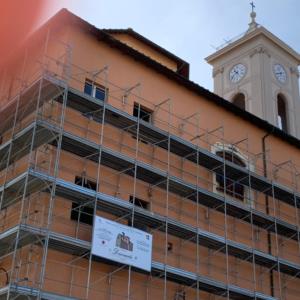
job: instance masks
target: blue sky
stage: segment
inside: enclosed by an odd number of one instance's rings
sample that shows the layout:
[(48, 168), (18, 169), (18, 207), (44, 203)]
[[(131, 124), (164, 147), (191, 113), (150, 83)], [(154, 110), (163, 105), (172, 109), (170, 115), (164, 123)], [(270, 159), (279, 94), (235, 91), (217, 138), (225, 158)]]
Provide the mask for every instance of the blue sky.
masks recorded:
[[(64, 6), (77, 15), (100, 28), (132, 28), (149, 39), (189, 62), (191, 71), (190, 78), (207, 89), (213, 90), (213, 83), (211, 73), (211, 68), (203, 59), (215, 51), (214, 48), (247, 30), (250, 19), (249, 15), (251, 8), (248, 0), (188, 0), (184, 1), (168, 0), (154, 0), (148, 1), (140, 0), (50, 0), (53, 6), (47, 13), (48, 18)], [(300, 0), (255, 0), (257, 16), (257, 22), (265, 27), (297, 51), (300, 52)]]

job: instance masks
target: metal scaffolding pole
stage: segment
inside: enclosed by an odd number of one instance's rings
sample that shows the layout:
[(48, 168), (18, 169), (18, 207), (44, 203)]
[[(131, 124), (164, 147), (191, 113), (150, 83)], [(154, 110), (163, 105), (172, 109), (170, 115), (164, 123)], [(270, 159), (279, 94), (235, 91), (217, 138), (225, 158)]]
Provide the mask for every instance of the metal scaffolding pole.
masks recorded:
[[(17, 285), (19, 279), (15, 278), (15, 283), (14, 280), (14, 274), (15, 270), (17, 267), (17, 254), (20, 240), (21, 236), (21, 229), (19, 225), (17, 232), (16, 238), (14, 243), (14, 247), (12, 259), (11, 276), (10, 276), (8, 293), (7, 294), (7, 300), (9, 300), (11, 296), (11, 288), (13, 285)], [(23, 213), (27, 191), (27, 187), (29, 179), (29, 172), (27, 172), (23, 187), (23, 191), (22, 196), (20, 212), (20, 219), (18, 223), (20, 226), (23, 222), (27, 221), (23, 219), (27, 216), (23, 216)], [(30, 147), (28, 163), (28, 171), (31, 167), (31, 163), (32, 165), (34, 147), (35, 133), (37, 129), (37, 126), (36, 121), (32, 133)], [(39, 104), (40, 102), (42, 86), (43, 80), (41, 80), (39, 84), (38, 93), (36, 101), (35, 116), (35, 120), (39, 119), (38, 118)]]
[[(200, 252), (199, 245), (200, 247), (199, 235), (200, 223), (199, 225), (200, 220), (199, 211), (199, 187), (200, 183), (199, 179), (200, 173), (199, 154), (200, 140), (201, 139), (197, 138), (197, 143), (196, 156), (197, 154), (196, 161), (197, 165), (196, 174), (196, 203), (197, 207), (196, 216), (196, 226), (197, 230), (196, 239), (196, 254), (197, 252), (196, 259), (196, 267), (197, 281), (196, 290), (197, 288), (196, 295), (196, 300), (200, 300), (200, 290), (199, 277), (201, 273), (200, 272), (200, 255), (199, 250)], [(197, 116), (197, 131), (196, 136), (200, 136), (200, 122), (199, 113)]]
[[(139, 153), (139, 149), (140, 135), (139, 137), (140, 132), (140, 128), (141, 110), (141, 105), (142, 104), (138, 103), (138, 107), (137, 126), (137, 132), (136, 130), (137, 135), (135, 148), (134, 167), (133, 193), (132, 202), (133, 204), (132, 209), (131, 222), (131, 226), (134, 227), (135, 207), (136, 195), (137, 175), (137, 165)], [(130, 300), (131, 294), (131, 275), (132, 269), (131, 264), (128, 269), (128, 274), (127, 295), (127, 299)], [(130, 92), (133, 88), (140, 87), (140, 84), (135, 85), (137, 86), (132, 87), (129, 91)], [(127, 98), (128, 89), (126, 92), (126, 96)]]
[[(103, 72), (104, 73), (105, 87), (105, 95), (103, 103), (101, 126), (99, 145), (98, 153), (97, 174), (96, 190), (93, 208), (93, 227), (95, 223), (95, 218), (97, 214), (97, 194), (100, 190), (100, 174), (101, 170), (102, 150), (104, 137), (105, 121), (106, 111), (106, 107), (108, 100), (108, 91), (107, 87), (108, 75), (108, 68), (106, 65), (101, 71), (99, 74)], [(91, 250), (89, 254), (88, 271), (87, 283), (86, 292), (86, 299), (89, 299), (90, 287), (91, 274), (92, 266), (92, 253)], [(93, 244), (93, 234), (92, 236), (92, 246)]]
[[(51, 187), (49, 202), (47, 221), (46, 228), (46, 236), (44, 237), (43, 250), (40, 275), (39, 282), (40, 288), (39, 286), (37, 298), (41, 300), (42, 294), (42, 290), (45, 278), (46, 266), (47, 262), (50, 234), (52, 222), (53, 213), (54, 205), (56, 197), (56, 186), (58, 174), (60, 166), (60, 158), (62, 146), (62, 142), (64, 129), (65, 119), (65, 113), (67, 105), (68, 97), (68, 79), (64, 86), (63, 93), (63, 102), (61, 108), (59, 123), (59, 130), (57, 138), (56, 156), (55, 157), (53, 176), (54, 176), (54, 181)], [(47, 39), (45, 45), (44, 58), (47, 54), (47, 52), (50, 35), (50, 30), (48, 30), (47, 35)], [(36, 110), (39, 111), (39, 105)]]
[(295, 184), (294, 189), (294, 200), (295, 216), (297, 231), (297, 235), (298, 249), (299, 259), (300, 257), (300, 226), (299, 213), (298, 200), (296, 196), (296, 193), (298, 190), (297, 178), (299, 174), (298, 173), (294, 173), (295, 181), (294, 179)]
[(251, 238), (252, 258), (252, 262), (253, 282), (253, 288), (255, 295), (255, 300), (258, 298), (256, 297), (257, 289), (256, 269), (255, 253), (254, 252), (256, 248), (255, 241), (255, 233), (253, 221), (253, 217), (254, 201), (252, 194), (251, 183), (251, 178), (250, 171), (251, 173), (250, 166), (251, 164), (249, 156), (249, 140), (247, 136), (247, 154), (248, 162), (247, 160), (248, 178), (248, 195), (250, 206), (250, 213), (251, 233)]
[(165, 235), (165, 252), (164, 250), (165, 257), (164, 262), (165, 260), (164, 277), (164, 300), (167, 300), (168, 296), (167, 291), (168, 291), (167, 286), (167, 272), (166, 267), (168, 260), (168, 226), (169, 206), (169, 194), (170, 174), (170, 154), (171, 148), (170, 150), (171, 145), (170, 140), (170, 127), (171, 107), (171, 103), (172, 102), (168, 101), (168, 136), (167, 157), (167, 168), (166, 189), (166, 193), (167, 191), (166, 198), (166, 205), (165, 212), (166, 210)]
[(226, 298), (229, 300), (230, 298), (229, 286), (230, 282), (229, 277), (229, 262), (228, 243), (228, 233), (227, 214), (227, 199), (226, 192), (227, 188), (226, 183), (227, 185), (226, 166), (226, 158), (225, 160), (226, 154), (224, 140), (224, 129), (223, 127), (222, 136), (222, 141), (223, 151), (222, 149), (223, 157), (223, 172), (224, 200), (224, 234), (225, 242), (226, 270)]
[[(297, 231), (297, 237), (298, 253), (300, 259), (300, 230), (299, 215), (298, 198), (297, 200), (296, 194), (298, 190), (297, 178), (299, 174), (298, 173), (295, 167), (293, 174), (294, 180), (293, 179), (294, 185), (293, 187), (294, 191), (294, 202), (295, 216)], [(288, 281), (296, 280), (295, 279), (299, 278), (300, 272), (299, 273), (292, 277), (293, 278), (289, 278), (285, 281), (285, 285)], [(285, 286), (282, 288), (285, 289)], [(299, 260), (298, 258), (298, 262), (299, 264)]]
[(277, 264), (278, 282), (278, 286), (280, 299), (284, 299), (281, 297), (283, 296), (282, 293), (281, 274), (280, 265), (279, 259), (280, 253), (278, 237), (277, 228), (277, 212), (275, 196), (274, 185), (272, 182), (272, 195), (274, 214), (274, 218), (275, 234), (276, 254)]
[(64, 127), (65, 113), (68, 94), (68, 88), (67, 85), (63, 93), (63, 101), (61, 114), (59, 128), (59, 132), (58, 139), (57, 143), (56, 156), (54, 164), (54, 170), (53, 174), (55, 179), (51, 187), (48, 212), (47, 223), (46, 229), (47, 231), (43, 247), (43, 255), (41, 269), (41, 275), (39, 280), (41, 286), (38, 292), (38, 299), (41, 299), (42, 295), (41, 294), (44, 281), (48, 254), (49, 240), (50, 228), (51, 228), (54, 204), (56, 197), (56, 178), (57, 180), (60, 164), (61, 146), (62, 142)]
[[(12, 131), (11, 136), (11, 141), (9, 147), (9, 148), (6, 159), (7, 159), (5, 169), (5, 173), (3, 183), (3, 189), (0, 200), (0, 212), (2, 209), (5, 192), (7, 181), (8, 170), (9, 168), (11, 158), (11, 154), (15, 136), (16, 126), (17, 121), (19, 112), (20, 99), (22, 92), (22, 88), (20, 88), (20, 90), (17, 96), (16, 103), (16, 108), (14, 114), (14, 118)], [(16, 238), (15, 242), (13, 256), (11, 272), (10, 277), (8, 273), (7, 274), (7, 282), (6, 282), (9, 286), (7, 297), (8, 300), (10, 296), (10, 288), (12, 284), (13, 277), (13, 273), (15, 268), (15, 262), (14, 264), (17, 254), (17, 247), (18, 241)], [(26, 47), (23, 63), (21, 76), (21, 80), (22, 80), (24, 75), (27, 56), (27, 49)], [(22, 215), (23, 207), (21, 207), (20, 216), (20, 222), (22, 219)], [(25, 187), (23, 191), (23, 197), (22, 197), (24, 200), (25, 192)], [(20, 230), (18, 230), (17, 235), (17, 239), (19, 235), (20, 237)], [(30, 159), (28, 165), (29, 166), (30, 164)]]

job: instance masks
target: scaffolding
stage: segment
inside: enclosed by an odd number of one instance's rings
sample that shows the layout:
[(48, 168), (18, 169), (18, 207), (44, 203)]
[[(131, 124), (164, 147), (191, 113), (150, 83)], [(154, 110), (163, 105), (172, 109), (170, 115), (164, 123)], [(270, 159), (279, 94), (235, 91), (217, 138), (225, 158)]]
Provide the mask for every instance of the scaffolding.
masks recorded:
[[(142, 97), (142, 86), (139, 82), (129, 87), (121, 87), (109, 81), (109, 64), (97, 70), (86, 70), (70, 62), (72, 48), (62, 43), (62, 52), (55, 59), (48, 54), (48, 46), (52, 41), (48, 34), (43, 55), (31, 78), (21, 79), (20, 91), (0, 111), (1, 120), (6, 120), (1, 124), (0, 165), (0, 251), (0, 299), (179, 299), (297, 299), (299, 294), (300, 256), (298, 168), (291, 160), (274, 165), (264, 153), (250, 153), (248, 137), (233, 141), (225, 141), (225, 127), (201, 128), (201, 112), (183, 118), (172, 114), (172, 99), (150, 101)], [(91, 254), (92, 219), (96, 214), (124, 224), (131, 224), (153, 234), (154, 238), (151, 273), (146, 273), (130, 266), (101, 260)], [(86, 77), (105, 88), (105, 97), (102, 101), (82, 92)], [(151, 121), (140, 115), (144, 106), (151, 110)], [(232, 188), (237, 186), (244, 191), (242, 202)], [(234, 159), (235, 155), (243, 157), (245, 165), (241, 166)], [(148, 207), (139, 206), (140, 199), (146, 200)], [(81, 185), (74, 180), (75, 176), (81, 177)], [(268, 174), (263, 168), (264, 162), (268, 167)], [(137, 115), (131, 115), (135, 105)], [(229, 153), (233, 158), (225, 157)]]

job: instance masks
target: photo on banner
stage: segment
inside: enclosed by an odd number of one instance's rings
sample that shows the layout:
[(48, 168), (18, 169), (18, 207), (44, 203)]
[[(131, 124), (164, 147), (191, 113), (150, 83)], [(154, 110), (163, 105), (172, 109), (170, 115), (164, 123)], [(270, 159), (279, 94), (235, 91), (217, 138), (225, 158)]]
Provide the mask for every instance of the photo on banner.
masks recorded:
[(124, 264), (130, 265), (134, 267), (142, 269), (151, 272), (152, 246), (152, 235), (144, 231), (115, 222), (98, 216), (96, 216), (93, 231), (92, 254), (107, 259)]

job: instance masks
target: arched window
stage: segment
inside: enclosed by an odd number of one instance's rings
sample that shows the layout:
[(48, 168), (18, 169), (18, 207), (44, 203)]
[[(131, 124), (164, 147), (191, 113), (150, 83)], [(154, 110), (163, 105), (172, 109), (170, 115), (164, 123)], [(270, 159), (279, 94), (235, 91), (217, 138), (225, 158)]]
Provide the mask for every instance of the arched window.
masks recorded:
[(235, 95), (232, 101), (233, 104), (238, 107), (244, 110), (246, 109), (245, 96), (243, 93), (239, 93)]
[(282, 130), (286, 132), (288, 132), (288, 126), (287, 109), (286, 100), (284, 96), (282, 94), (278, 94), (277, 99), (277, 105), (278, 113), (277, 117), (278, 127)]
[[(228, 175), (221, 170), (220, 171), (216, 173), (216, 175), (217, 191), (221, 192), (240, 200), (244, 200), (244, 196), (245, 190), (244, 185), (243, 185), (237, 181), (230, 179)], [(246, 168), (246, 164), (233, 152), (225, 151), (217, 151), (216, 154), (220, 157), (225, 158), (226, 161), (229, 161)], [(225, 178), (224, 180), (224, 176), (225, 174)]]

